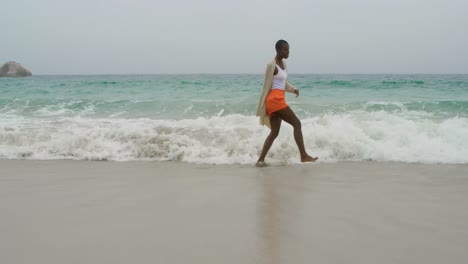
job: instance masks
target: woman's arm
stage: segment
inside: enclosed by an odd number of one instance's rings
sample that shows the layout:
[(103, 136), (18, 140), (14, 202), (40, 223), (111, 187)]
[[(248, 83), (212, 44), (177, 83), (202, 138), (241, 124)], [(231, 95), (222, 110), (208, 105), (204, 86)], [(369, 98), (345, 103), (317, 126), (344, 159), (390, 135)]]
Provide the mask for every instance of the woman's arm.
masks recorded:
[(286, 91), (292, 93), (296, 94), (296, 97), (299, 96), (299, 91), (296, 87), (292, 85), (287, 81), (286, 84), (286, 88), (285, 86)]

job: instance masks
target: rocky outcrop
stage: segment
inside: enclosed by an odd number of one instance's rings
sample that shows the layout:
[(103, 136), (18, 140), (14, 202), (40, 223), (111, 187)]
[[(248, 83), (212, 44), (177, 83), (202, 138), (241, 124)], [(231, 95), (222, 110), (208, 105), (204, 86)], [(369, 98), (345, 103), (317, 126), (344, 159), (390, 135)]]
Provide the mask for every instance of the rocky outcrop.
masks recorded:
[(29, 70), (25, 68), (18, 63), (13, 61), (10, 61), (5, 63), (1, 68), (0, 66), (0, 77), (20, 77), (31, 76), (32, 74)]

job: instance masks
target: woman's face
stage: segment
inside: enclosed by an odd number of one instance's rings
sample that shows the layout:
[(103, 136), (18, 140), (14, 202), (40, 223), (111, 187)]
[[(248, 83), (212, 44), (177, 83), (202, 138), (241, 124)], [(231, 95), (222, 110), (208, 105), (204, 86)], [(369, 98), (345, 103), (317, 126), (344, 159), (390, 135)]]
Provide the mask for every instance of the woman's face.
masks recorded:
[(289, 46), (286, 42), (285, 44), (282, 44), (280, 49), (278, 51), (278, 55), (280, 55), (280, 57), (287, 59), (289, 56)]

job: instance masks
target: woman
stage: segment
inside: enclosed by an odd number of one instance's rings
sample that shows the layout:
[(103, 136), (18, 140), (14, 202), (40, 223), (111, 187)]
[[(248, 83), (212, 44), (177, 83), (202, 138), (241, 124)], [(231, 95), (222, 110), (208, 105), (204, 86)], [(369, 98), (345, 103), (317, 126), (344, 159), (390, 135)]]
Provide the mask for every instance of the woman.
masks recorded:
[(292, 125), (294, 129), (294, 137), (300, 153), (301, 162), (314, 162), (319, 158), (309, 156), (304, 148), (303, 137), (301, 127), (301, 123), (294, 113), (285, 102), (285, 91), (296, 94), (296, 97), (299, 96), (299, 90), (287, 82), (287, 70), (286, 65), (283, 59), (287, 59), (289, 55), (289, 44), (284, 40), (278, 40), (275, 46), (277, 54), (274, 60), (267, 65), (263, 90), (257, 110), (257, 116), (260, 116), (260, 124), (269, 126), (271, 131), (266, 139), (261, 153), (255, 166), (261, 167), (265, 166), (265, 158), (272, 144), (278, 135), (281, 125), (282, 120)]

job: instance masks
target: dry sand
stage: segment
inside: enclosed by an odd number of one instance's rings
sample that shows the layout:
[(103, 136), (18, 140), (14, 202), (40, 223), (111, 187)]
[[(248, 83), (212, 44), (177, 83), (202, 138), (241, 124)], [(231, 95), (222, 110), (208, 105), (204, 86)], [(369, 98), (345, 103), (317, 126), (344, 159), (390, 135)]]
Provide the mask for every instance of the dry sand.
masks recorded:
[(229, 165), (197, 165), (174, 162), (103, 162), (81, 161), (34, 161), (0, 160), (0, 263), (10, 264), (69, 263), (327, 263), (459, 263), (468, 264), (468, 165), (431, 165), (363, 162), (325, 163), (257, 168), (253, 166)]

